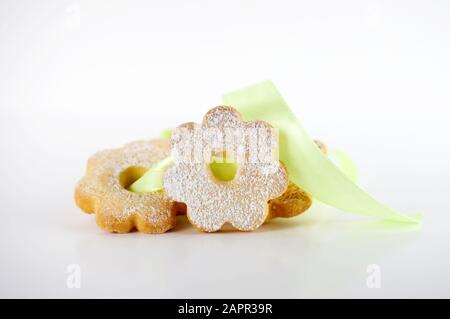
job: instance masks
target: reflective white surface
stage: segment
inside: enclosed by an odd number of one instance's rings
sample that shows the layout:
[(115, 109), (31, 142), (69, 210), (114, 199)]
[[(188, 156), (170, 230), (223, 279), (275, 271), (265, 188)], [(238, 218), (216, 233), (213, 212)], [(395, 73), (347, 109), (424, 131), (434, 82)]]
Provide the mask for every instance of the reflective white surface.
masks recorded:
[[(169, 1), (156, 5), (143, 1), (121, 2), (2, 1), (0, 5), (0, 177), (1, 220), (0, 227), (0, 297), (267, 297), (450, 297), (450, 255), (449, 152), (450, 16), (449, 2), (381, 1), (310, 2), (286, 1), (252, 1), (242, 5), (232, 1), (214, 5), (209, 1)], [(176, 229), (161, 235), (111, 235), (96, 227), (93, 216), (82, 213), (73, 203), (73, 187), (84, 172), (86, 159), (98, 149), (120, 146), (128, 141), (156, 136), (161, 129), (189, 121), (198, 121), (209, 108), (220, 104), (221, 93), (268, 78), (274, 81), (311, 135), (350, 153), (360, 168), (360, 185), (383, 202), (402, 212), (424, 212), (423, 228), (363, 219), (317, 204), (303, 216), (287, 220), (276, 220), (251, 233), (227, 232), (212, 234), (199, 233), (182, 217)], [(68, 288), (67, 281), (73, 273), (65, 272), (72, 264), (79, 268), (80, 288)], [(381, 288), (370, 288), (367, 283), (376, 268)]]

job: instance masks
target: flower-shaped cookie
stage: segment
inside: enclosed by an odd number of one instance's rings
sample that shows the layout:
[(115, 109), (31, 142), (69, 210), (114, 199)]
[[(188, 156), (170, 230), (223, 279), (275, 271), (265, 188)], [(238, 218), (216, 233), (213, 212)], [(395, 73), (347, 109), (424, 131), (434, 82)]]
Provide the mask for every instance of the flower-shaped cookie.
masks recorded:
[(96, 221), (99, 226), (111, 232), (125, 233), (134, 229), (146, 233), (162, 233), (174, 227), (176, 222), (176, 214), (168, 198), (161, 192), (138, 194), (126, 189), (151, 166), (169, 155), (170, 147), (168, 140), (153, 140), (149, 141), (139, 141), (128, 144), (121, 148), (98, 152), (88, 160), (86, 174), (78, 183), (75, 190), (75, 202), (84, 212), (96, 214)]
[[(187, 207), (187, 215), (192, 224), (204, 231), (211, 232), (219, 230), (223, 224), (229, 222), (238, 230), (249, 231), (257, 228), (267, 219), (269, 212), (268, 201), (279, 196), (284, 193), (288, 185), (288, 175), (285, 168), (275, 157), (275, 153), (277, 145), (277, 137), (273, 128), (264, 121), (244, 122), (238, 112), (230, 107), (220, 106), (210, 110), (204, 117), (202, 125), (190, 123), (178, 127), (173, 133), (171, 141), (172, 145), (172, 153), (175, 163), (164, 175), (164, 186), (167, 196), (175, 201), (185, 203)], [(219, 154), (232, 154), (239, 165), (234, 179), (225, 182), (218, 179), (212, 174), (209, 165), (213, 156)]]

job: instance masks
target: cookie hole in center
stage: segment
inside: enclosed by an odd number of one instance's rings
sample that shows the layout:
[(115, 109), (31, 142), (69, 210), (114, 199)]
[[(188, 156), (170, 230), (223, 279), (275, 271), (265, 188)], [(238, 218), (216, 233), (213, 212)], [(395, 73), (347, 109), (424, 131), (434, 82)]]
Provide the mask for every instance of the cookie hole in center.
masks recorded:
[(137, 180), (145, 174), (148, 169), (149, 168), (137, 166), (131, 166), (122, 171), (119, 176), (119, 181), (121, 186), (125, 189), (129, 190), (129, 187)]
[(220, 181), (227, 182), (232, 180), (235, 178), (238, 168), (238, 164), (233, 162), (225, 162), (213, 160), (209, 165), (210, 170), (214, 177)]

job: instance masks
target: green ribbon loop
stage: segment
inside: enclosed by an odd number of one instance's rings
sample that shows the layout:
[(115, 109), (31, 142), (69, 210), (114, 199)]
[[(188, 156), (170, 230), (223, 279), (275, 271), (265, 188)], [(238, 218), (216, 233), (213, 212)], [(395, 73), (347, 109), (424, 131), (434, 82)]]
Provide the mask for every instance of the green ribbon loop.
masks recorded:
[[(307, 192), (316, 199), (340, 210), (362, 215), (400, 222), (417, 223), (422, 219), (420, 215), (413, 216), (401, 214), (378, 202), (355, 184), (357, 173), (356, 167), (349, 157), (342, 151), (334, 150), (330, 151), (330, 157), (336, 161), (336, 166), (329, 158), (325, 157), (311, 138), (310, 138), (271, 81), (266, 81), (243, 89), (225, 94), (223, 98), (224, 104), (235, 107), (242, 115), (245, 120), (264, 120), (279, 129), (280, 136), (279, 147), (279, 157), (286, 165), (288, 169), (290, 180)], [(132, 191), (140, 193), (159, 191), (163, 189), (162, 181), (165, 170), (174, 163), (172, 158), (168, 157), (154, 166), (129, 188)], [(167, 138), (171, 135), (167, 130), (161, 135)], [(217, 169), (225, 170), (230, 169), (225, 166)], [(229, 175), (224, 170), (224, 175)]]
[(289, 177), (294, 183), (320, 201), (343, 211), (400, 222), (416, 223), (421, 221), (421, 216), (412, 216), (401, 214), (381, 204), (360, 188), (340, 170), (319, 150), (314, 142), (308, 135), (296, 117), (271, 81), (265, 81), (258, 84), (223, 95), (224, 104), (235, 106), (246, 120), (264, 120), (280, 130), (280, 159), (288, 166)]

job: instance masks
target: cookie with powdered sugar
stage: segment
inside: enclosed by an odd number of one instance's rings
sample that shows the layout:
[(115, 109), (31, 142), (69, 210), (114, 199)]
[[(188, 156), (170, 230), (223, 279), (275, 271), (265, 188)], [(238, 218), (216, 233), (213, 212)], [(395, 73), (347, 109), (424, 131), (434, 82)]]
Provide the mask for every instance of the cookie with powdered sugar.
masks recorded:
[(86, 174), (78, 183), (75, 190), (75, 202), (84, 212), (96, 214), (96, 223), (102, 228), (111, 232), (126, 233), (135, 229), (144, 233), (162, 233), (174, 227), (176, 223), (176, 213), (170, 200), (165, 196), (164, 192), (156, 192), (140, 194), (129, 191), (128, 187), (153, 165), (168, 156), (170, 152), (170, 144), (168, 140), (157, 139), (148, 141), (138, 141), (130, 143), (121, 148), (101, 151), (95, 154), (88, 160)]
[[(174, 201), (185, 203), (187, 208), (187, 215), (192, 224), (201, 230), (208, 232), (219, 231), (225, 223), (229, 223), (239, 230), (248, 231), (257, 229), (269, 216), (269, 206), (268, 201), (278, 197), (286, 191), (288, 186), (288, 175), (286, 170), (276, 157), (278, 142), (276, 132), (268, 123), (261, 121), (244, 122), (239, 114), (235, 109), (225, 106), (220, 106), (210, 110), (205, 116), (201, 125), (193, 123), (185, 124), (175, 129), (171, 139), (172, 153), (175, 163), (164, 175), (164, 186), (167, 196)], [(234, 179), (227, 181), (223, 181), (216, 178), (209, 167), (213, 157), (219, 154), (231, 155), (238, 166)]]

